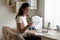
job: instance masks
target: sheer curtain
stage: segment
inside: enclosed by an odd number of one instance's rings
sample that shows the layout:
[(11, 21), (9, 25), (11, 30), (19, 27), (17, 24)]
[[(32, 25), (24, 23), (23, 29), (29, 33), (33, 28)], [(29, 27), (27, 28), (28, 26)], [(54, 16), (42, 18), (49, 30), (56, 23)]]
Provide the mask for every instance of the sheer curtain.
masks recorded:
[(60, 25), (60, 0), (45, 0), (45, 10), (44, 19), (45, 17), (44, 22), (46, 28), (49, 21), (51, 23), (50, 26), (51, 29), (56, 29), (56, 25)]

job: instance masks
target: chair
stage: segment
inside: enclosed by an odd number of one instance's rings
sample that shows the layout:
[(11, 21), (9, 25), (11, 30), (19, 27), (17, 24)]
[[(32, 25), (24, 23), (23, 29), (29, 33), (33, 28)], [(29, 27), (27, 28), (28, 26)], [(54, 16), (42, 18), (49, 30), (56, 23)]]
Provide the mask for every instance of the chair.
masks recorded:
[(2, 32), (3, 40), (26, 40), (21, 36), (23, 35), (19, 34), (19, 32), (17, 30), (9, 28), (10, 27), (4, 26), (2, 28)]
[(42, 17), (38, 16), (34, 16), (32, 17), (33, 25), (31, 25), (37, 29), (42, 29)]

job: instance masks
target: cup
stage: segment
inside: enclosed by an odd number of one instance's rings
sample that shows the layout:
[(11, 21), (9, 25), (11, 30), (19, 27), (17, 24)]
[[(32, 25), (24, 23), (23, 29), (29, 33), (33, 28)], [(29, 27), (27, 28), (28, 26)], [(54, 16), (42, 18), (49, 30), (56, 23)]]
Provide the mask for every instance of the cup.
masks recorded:
[(32, 23), (32, 18), (30, 18), (32, 17), (28, 18), (27, 22), (30, 23)]
[(32, 22), (32, 18), (30, 16), (29, 21), (30, 22)]

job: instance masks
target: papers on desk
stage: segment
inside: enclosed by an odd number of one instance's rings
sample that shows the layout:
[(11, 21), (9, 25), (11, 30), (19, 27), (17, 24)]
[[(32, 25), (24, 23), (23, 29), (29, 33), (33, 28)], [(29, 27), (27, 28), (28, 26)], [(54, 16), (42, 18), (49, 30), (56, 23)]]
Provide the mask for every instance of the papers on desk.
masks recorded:
[(42, 23), (38, 21), (39, 22), (33, 22), (32, 27), (35, 27), (38, 31), (38, 29), (42, 29)]
[(44, 34), (49, 35), (54, 35), (54, 33), (53, 32), (41, 31), (40, 32), (36, 32), (35, 35), (46, 35)]
[(48, 33), (47, 31), (39, 31), (41, 32), (36, 32), (35, 35), (42, 35)]
[(35, 35), (43, 35), (43, 33), (37, 33), (39, 32), (35, 33)]
[(33, 16), (32, 19), (32, 23), (33, 21), (32, 27), (35, 27), (37, 29), (42, 29), (42, 25), (43, 21), (42, 23), (42, 17), (38, 16)]

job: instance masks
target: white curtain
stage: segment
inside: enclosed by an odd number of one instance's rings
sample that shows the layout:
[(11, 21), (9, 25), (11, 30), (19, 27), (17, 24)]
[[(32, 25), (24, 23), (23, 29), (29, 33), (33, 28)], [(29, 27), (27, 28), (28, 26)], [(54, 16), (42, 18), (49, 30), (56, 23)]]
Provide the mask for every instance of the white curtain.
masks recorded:
[(45, 19), (44, 22), (46, 28), (49, 21), (51, 23), (50, 26), (51, 29), (56, 29), (56, 25), (60, 25), (60, 0), (45, 0), (45, 17), (44, 15)]

